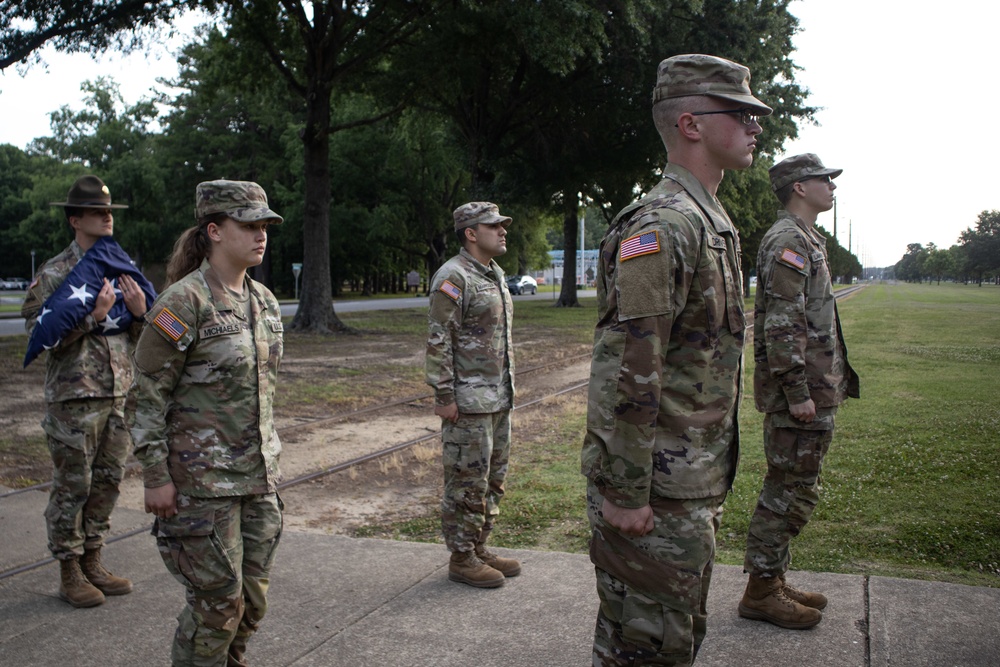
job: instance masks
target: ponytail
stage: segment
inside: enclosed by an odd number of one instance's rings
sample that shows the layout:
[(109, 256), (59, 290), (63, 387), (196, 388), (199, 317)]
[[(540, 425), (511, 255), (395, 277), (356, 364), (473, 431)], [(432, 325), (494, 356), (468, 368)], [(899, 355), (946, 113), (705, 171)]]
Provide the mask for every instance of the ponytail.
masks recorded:
[(207, 234), (207, 226), (211, 223), (219, 224), (229, 215), (222, 213), (207, 216), (199, 220), (199, 224), (184, 231), (175, 244), (167, 266), (166, 285), (171, 285), (200, 267), (202, 261), (209, 256), (210, 246)]

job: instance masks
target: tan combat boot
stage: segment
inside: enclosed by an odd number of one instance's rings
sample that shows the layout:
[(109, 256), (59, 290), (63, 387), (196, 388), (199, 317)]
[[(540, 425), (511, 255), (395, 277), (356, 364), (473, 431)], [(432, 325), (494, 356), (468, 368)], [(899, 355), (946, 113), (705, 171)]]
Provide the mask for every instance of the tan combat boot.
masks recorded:
[(475, 548), (475, 554), (481, 561), (490, 567), (502, 573), (506, 577), (513, 577), (518, 576), (521, 572), (521, 564), (515, 559), (502, 557), (488, 550), (483, 543), (478, 543)]
[(449, 564), (449, 579), (458, 582), (481, 588), (493, 588), (502, 586), (505, 582), (504, 575), (500, 572), (481, 561), (474, 552), (453, 552)]
[(737, 610), (741, 617), (757, 620), (763, 620), (787, 629), (806, 629), (817, 625), (822, 619), (822, 614), (818, 609), (810, 608), (792, 600), (785, 595), (781, 577), (758, 577), (751, 575), (748, 585)]
[(807, 591), (801, 591), (792, 586), (787, 583), (784, 573), (780, 578), (782, 582), (782, 589), (785, 595), (792, 600), (804, 606), (820, 610), (825, 609), (828, 603), (827, 599), (822, 593)]
[(80, 564), (83, 573), (90, 583), (106, 595), (123, 595), (132, 592), (132, 582), (127, 579), (115, 576), (106, 569), (101, 562), (100, 553), (100, 548), (86, 550)]
[(59, 592), (59, 597), (77, 608), (98, 606), (103, 603), (105, 598), (101, 591), (91, 584), (83, 574), (78, 560), (75, 556), (69, 559), (60, 560), (60, 572), (61, 578)]

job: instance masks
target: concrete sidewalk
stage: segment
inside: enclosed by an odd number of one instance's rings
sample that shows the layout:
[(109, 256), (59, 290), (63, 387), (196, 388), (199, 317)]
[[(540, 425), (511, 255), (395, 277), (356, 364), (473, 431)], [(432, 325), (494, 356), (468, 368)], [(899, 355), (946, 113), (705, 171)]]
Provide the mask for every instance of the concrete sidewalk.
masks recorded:
[[(269, 612), (247, 655), (255, 666), (416, 667), (564, 667), (588, 665), (597, 603), (592, 568), (586, 555), (549, 552), (497, 550), (522, 559), (524, 572), (496, 590), (480, 590), (447, 581), (447, 555), (443, 546), (289, 532), (284, 535), (273, 574)], [(1000, 664), (1000, 590), (878, 577), (794, 572), (794, 584), (823, 591), (832, 599), (820, 625), (808, 631), (791, 631), (737, 617), (736, 606), (746, 580), (738, 567), (718, 566), (710, 599), (709, 635), (697, 662), (697, 666), (910, 666), (993, 667)], [(112, 571), (135, 581), (135, 591), (92, 609), (75, 610), (57, 598), (58, 568), (52, 563), (0, 581), (0, 665), (34, 666), (167, 665), (176, 615), (183, 606), (183, 589), (165, 570), (150, 535), (144, 533), (107, 545), (104, 559)], [(28, 554), (17, 546), (34, 541), (17, 530), (42, 521), (36, 498), (0, 498), (0, 522), (4, 570)], [(142, 516), (121, 515), (132, 525), (142, 525)], [(32, 562), (47, 554), (32, 554)]]

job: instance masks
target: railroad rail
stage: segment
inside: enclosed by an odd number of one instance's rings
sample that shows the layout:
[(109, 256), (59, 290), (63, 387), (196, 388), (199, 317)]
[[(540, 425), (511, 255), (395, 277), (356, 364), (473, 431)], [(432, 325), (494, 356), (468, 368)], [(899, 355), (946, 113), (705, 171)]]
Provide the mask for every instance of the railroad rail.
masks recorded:
[[(417, 444), (440, 437), (442, 432), (439, 430), (345, 461), (323, 469), (307, 473), (279, 483), (279, 491), (337, 473), (408, 448)], [(302, 430), (375, 412), (432, 398), (433, 394), (428, 392), (338, 414), (283, 427), (282, 433)], [(528, 409), (559, 396), (587, 387), (588, 382), (581, 382), (516, 406), (516, 410)], [(51, 556), (37, 561), (0, 572), (0, 581), (54, 562)], [(589, 353), (570, 357), (516, 371), (518, 376), (557, 366), (562, 366), (571, 361), (582, 360), (590, 356)], [(150, 531), (151, 523), (110, 538), (106, 542), (110, 544)], [(52, 486), (49, 482), (10, 491), (0, 495), (0, 499), (33, 490), (41, 490)], [(862, 289), (864, 284), (839, 289), (834, 296), (838, 300)]]

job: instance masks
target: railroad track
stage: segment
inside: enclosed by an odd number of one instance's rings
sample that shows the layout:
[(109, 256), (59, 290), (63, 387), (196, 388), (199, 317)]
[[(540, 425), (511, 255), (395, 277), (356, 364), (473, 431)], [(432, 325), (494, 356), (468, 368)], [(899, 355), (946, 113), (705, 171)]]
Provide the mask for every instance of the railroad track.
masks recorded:
[[(278, 490), (283, 490), (341, 472), (441, 436), (438, 430), (342, 462), (322, 469), (303, 474), (279, 483)], [(423, 401), (433, 397), (432, 393), (428, 392), (386, 402), (356, 410), (285, 426), (281, 429), (282, 435), (319, 427), (391, 408)], [(569, 363), (583, 360), (589, 357), (590, 353), (573, 356), (518, 370), (517, 378), (557, 366), (565, 366)], [(554, 398), (586, 387), (588, 383), (582, 382), (547, 394), (517, 406), (517, 410), (529, 409)], [(36, 569), (54, 561), (51, 556), (37, 561), (0, 572), (0, 581)], [(108, 539), (106, 543), (111, 544), (150, 531), (151, 523)], [(49, 482), (10, 491), (0, 495), (0, 500), (29, 491), (42, 490), (52, 486)], [(834, 297), (839, 300), (862, 289), (865, 285), (857, 285), (838, 290)], [(130, 467), (138, 466), (134, 462)]]
[[(283, 481), (277, 486), (280, 491), (349, 469), (431, 439), (440, 438), (442, 432), (438, 430), (331, 466)], [(318, 419), (293, 426), (300, 429), (346, 419), (389, 407), (406, 404), (432, 397), (432, 393), (398, 400), (325, 418)], [(518, 405), (516, 410), (530, 409), (544, 402), (587, 386), (587, 382), (582, 382), (546, 394), (538, 398)], [(0, 581), (35, 569), (55, 561), (51, 556), (39, 560), (0, 572)], [(150, 531), (152, 523), (114, 536), (106, 540), (106, 544), (112, 544)], [(517, 374), (535, 372), (567, 363), (572, 360), (582, 360), (590, 355), (579, 355), (522, 370)], [(52, 486), (51, 482), (13, 491), (0, 495), (0, 499), (31, 490), (40, 490)], [(282, 432), (287, 432), (293, 427), (285, 427)]]
[[(353, 419), (372, 413), (378, 413), (390, 408), (416, 403), (433, 398), (433, 393), (427, 392), (349, 411), (319, 418), (305, 420), (298, 423), (283, 426), (279, 431), (282, 437), (330, 424)], [(589, 354), (576, 355), (539, 365), (517, 370), (516, 379), (544, 370), (589, 358)], [(45, 490), (51, 487), (53, 482), (49, 481), (0, 493), (0, 500), (31, 491)], [(127, 472), (139, 468), (138, 462), (132, 462), (126, 467)], [(387, 454), (398, 449), (394, 447), (382, 452)], [(424, 439), (431, 439), (436, 434), (431, 434)], [(378, 452), (370, 458), (378, 458)], [(524, 407), (529, 404), (517, 406)]]

